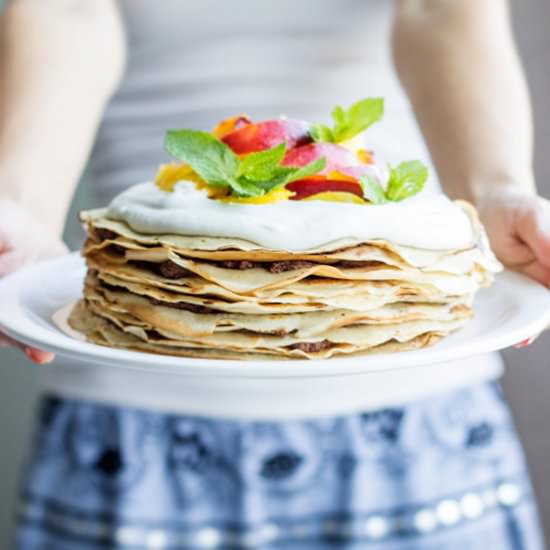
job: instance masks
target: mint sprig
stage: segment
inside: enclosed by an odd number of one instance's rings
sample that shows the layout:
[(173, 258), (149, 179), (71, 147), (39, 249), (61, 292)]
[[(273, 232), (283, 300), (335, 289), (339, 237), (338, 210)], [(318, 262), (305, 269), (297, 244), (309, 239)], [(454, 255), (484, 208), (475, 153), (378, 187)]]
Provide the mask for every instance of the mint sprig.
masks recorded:
[(428, 176), (428, 168), (421, 162), (417, 160), (401, 162), (397, 167), (388, 166), (389, 170), (389, 178), (386, 192), (377, 180), (373, 176), (365, 175), (360, 177), (359, 181), (362, 188), (364, 197), (370, 202), (374, 204), (383, 204), (389, 202), (397, 202), (411, 197), (422, 191), (427, 180)]
[(361, 186), (363, 193), (364, 198), (370, 202), (374, 204), (383, 204), (388, 202), (385, 191), (381, 185), (374, 177), (367, 175), (360, 177), (359, 182)]
[(226, 186), (237, 172), (239, 165), (239, 157), (228, 147), (215, 137), (207, 132), (183, 129), (185, 130), (169, 130), (166, 134), (164, 145), (167, 152), (172, 156), (190, 165), (201, 178), (213, 186)]
[(355, 103), (346, 110), (341, 106), (336, 106), (333, 110), (331, 114), (334, 124), (332, 128), (324, 124), (314, 124), (310, 129), (310, 136), (317, 142), (324, 142), (337, 143), (351, 139), (371, 126), (382, 118), (384, 113), (384, 102), (383, 98), (366, 98)]
[(423, 189), (428, 177), (428, 168), (421, 161), (415, 160), (400, 163), (397, 167), (388, 166), (390, 174), (386, 195), (390, 201), (400, 201), (408, 198), (418, 193)]
[(260, 182), (264, 181), (272, 177), (274, 173), (278, 171), (285, 155), (286, 151), (286, 146), (284, 142), (270, 149), (251, 153), (242, 158), (238, 167), (238, 176), (243, 177), (251, 181)]
[(183, 129), (168, 131), (165, 138), (165, 149), (171, 156), (188, 164), (208, 184), (218, 187), (229, 187), (233, 195), (244, 197), (258, 197), (286, 184), (316, 174), (325, 168), (327, 161), (323, 158), (318, 159), (302, 167), (289, 167), (281, 165), (286, 152), (286, 144), (282, 143), (270, 149), (249, 154), (242, 158), (237, 155), (224, 143), (208, 132), (194, 130)]

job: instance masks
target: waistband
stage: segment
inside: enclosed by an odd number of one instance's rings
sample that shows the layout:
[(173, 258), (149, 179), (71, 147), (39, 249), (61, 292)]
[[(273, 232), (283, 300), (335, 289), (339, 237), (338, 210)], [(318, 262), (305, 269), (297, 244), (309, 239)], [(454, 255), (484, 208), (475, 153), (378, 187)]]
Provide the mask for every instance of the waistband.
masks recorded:
[(280, 378), (200, 376), (177, 376), (85, 364), (58, 357), (55, 362), (40, 369), (43, 387), (48, 393), (78, 399), (181, 414), (197, 415), (216, 418), (240, 419), (277, 420), (325, 417), (402, 405), (434, 395), (498, 378), (503, 373), (503, 362), (499, 354), (488, 354), (472, 358), (433, 365), (342, 376)]

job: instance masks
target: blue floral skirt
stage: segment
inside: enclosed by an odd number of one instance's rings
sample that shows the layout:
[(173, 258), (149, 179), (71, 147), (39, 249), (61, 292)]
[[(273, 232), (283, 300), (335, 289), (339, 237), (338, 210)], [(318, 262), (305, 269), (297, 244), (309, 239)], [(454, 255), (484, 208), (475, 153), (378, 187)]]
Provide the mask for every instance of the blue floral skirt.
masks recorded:
[(225, 421), (160, 413), (47, 397), (42, 403), (35, 445), (18, 507), (18, 524), (15, 547), (20, 550), (148, 549), (323, 549), (328, 548), (382, 550), (543, 550), (537, 515), (521, 450), (508, 411), (496, 384), (484, 384), (401, 407), (327, 419), (277, 422)]

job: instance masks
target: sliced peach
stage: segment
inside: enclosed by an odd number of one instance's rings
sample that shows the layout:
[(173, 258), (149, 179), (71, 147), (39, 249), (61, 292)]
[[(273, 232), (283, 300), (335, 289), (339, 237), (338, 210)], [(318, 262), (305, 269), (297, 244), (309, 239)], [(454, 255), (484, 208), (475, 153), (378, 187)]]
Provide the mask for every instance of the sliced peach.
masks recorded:
[(247, 124), (240, 128), (237, 128), (221, 138), (237, 155), (260, 151), (271, 148), (281, 143), (286, 142), (289, 149), (303, 144), (311, 142), (308, 125), (304, 122), (294, 120), (283, 119), (269, 120), (257, 123)]
[(212, 130), (212, 134), (218, 138), (221, 139), (230, 133), (238, 129), (253, 123), (251, 120), (246, 114), (241, 114), (223, 120)]
[(374, 164), (375, 162), (374, 156), (374, 152), (363, 148), (359, 149), (358, 149), (356, 153), (359, 160), (364, 164)]
[(190, 165), (182, 163), (170, 163), (161, 165), (155, 179), (155, 183), (161, 190), (169, 192), (173, 191), (174, 187), (177, 182), (182, 180), (197, 181), (200, 179), (192, 169)]
[(317, 159), (322, 158), (326, 158), (326, 167), (320, 174), (327, 175), (334, 171), (340, 171), (341, 168), (359, 163), (356, 156), (348, 150), (336, 144), (326, 143), (310, 143), (289, 150), (286, 154), (282, 164), (288, 166), (302, 167)]
[(301, 200), (314, 195), (327, 192), (350, 193), (363, 199), (363, 192), (359, 183), (345, 180), (333, 180), (320, 176), (312, 176), (312, 177), (292, 182), (286, 185), (286, 188), (294, 193), (290, 200)]

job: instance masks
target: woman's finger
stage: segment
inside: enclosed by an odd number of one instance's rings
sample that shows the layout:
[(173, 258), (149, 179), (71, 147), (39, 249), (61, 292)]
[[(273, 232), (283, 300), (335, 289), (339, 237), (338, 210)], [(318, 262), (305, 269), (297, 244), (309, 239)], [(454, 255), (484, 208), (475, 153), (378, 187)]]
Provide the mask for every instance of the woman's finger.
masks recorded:
[(45, 364), (51, 362), (54, 358), (54, 353), (36, 349), (28, 346), (14, 339), (3, 333), (0, 333), (0, 347), (9, 346), (14, 347), (24, 352), (31, 361), (40, 364)]
[(526, 347), (530, 345), (537, 339), (540, 334), (537, 334), (537, 335), (527, 338), (520, 342), (514, 346), (516, 349), (520, 349)]
[(540, 263), (539, 261), (535, 260), (535, 261), (519, 266), (514, 266), (514, 269), (535, 280), (545, 286), (550, 288), (550, 268)]
[(24, 351), (28, 358), (35, 363), (40, 364), (46, 364), (52, 362), (55, 356), (52, 352), (48, 352), (43, 350), (40, 350), (35, 348), (25, 347)]
[(550, 269), (550, 205), (545, 201), (539, 203), (528, 210), (519, 217), (518, 224), (518, 231), (520, 239), (530, 247), (539, 262)]

